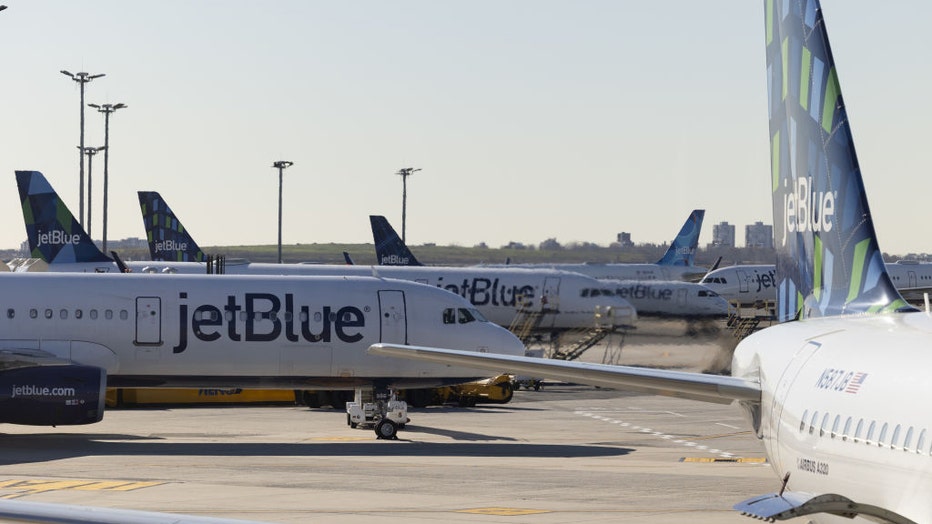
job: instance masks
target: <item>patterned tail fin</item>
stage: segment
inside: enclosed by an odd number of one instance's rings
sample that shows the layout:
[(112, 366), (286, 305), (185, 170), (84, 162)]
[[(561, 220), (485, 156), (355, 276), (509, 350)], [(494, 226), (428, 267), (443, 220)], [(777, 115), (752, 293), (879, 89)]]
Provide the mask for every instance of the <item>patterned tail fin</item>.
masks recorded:
[(31, 257), (43, 259), (47, 264), (93, 262), (113, 262), (99, 250), (42, 174), (37, 171), (15, 171), (22, 207)]
[(139, 191), (138, 196), (147, 236), (151, 259), (155, 261), (204, 262), (207, 257), (194, 241), (187, 231), (162, 198), (157, 192)]
[(778, 318), (783, 321), (801, 318), (894, 311), (909, 308), (894, 287), (886, 271), (876, 237), (821, 9), (817, 0), (764, 0), (765, 10), (768, 91), (775, 246), (777, 250)]
[(423, 265), (414, 256), (392, 227), (384, 216), (370, 215), (370, 220), (378, 262), (379, 265), (402, 266), (419, 266)]
[(679, 266), (693, 266), (702, 224), (704, 217), (705, 210), (693, 210), (677, 235), (664, 255), (657, 263), (658, 265)]

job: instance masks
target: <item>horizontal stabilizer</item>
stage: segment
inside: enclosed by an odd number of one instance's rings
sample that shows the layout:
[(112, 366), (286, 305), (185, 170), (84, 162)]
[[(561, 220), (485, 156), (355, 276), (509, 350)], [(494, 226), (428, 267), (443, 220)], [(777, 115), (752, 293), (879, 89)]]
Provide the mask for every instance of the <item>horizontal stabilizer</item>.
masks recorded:
[(734, 377), (611, 365), (585, 363), (527, 357), (386, 344), (381, 343), (370, 346), (369, 353), (374, 354), (468, 367), (496, 372), (527, 375), (595, 386), (684, 398), (722, 404), (728, 404), (736, 400), (760, 402), (760, 387), (757, 383)]
[(786, 520), (818, 513), (826, 513), (847, 518), (853, 518), (857, 516), (879, 518), (883, 521), (898, 524), (915, 524), (911, 520), (885, 509), (870, 505), (860, 504), (840, 495), (832, 494), (813, 495), (808, 493), (786, 491), (781, 494), (775, 493), (755, 497), (736, 504), (733, 508), (745, 515), (770, 522)]

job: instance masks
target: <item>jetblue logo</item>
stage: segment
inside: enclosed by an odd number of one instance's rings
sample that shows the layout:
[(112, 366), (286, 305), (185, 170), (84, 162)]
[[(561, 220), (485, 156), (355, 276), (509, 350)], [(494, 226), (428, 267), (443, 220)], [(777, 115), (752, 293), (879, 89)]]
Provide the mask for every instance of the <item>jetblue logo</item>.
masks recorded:
[(625, 299), (633, 299), (638, 300), (651, 299), (665, 301), (671, 300), (673, 296), (673, 290), (668, 288), (655, 288), (649, 285), (639, 284), (626, 287), (619, 287), (616, 291), (619, 296)]
[(515, 306), (519, 297), (526, 301), (532, 301), (534, 297), (534, 287), (529, 285), (519, 286), (515, 285), (511, 286), (500, 283), (498, 278), (492, 279), (482, 278), (464, 279), (461, 284), (456, 283), (444, 284), (443, 277), (439, 277), (436, 286), (461, 296), (469, 301), (472, 305), (479, 306), (491, 305), (496, 306)]
[(324, 306), (320, 311), (311, 311), (309, 306), (295, 307), (293, 294), (284, 294), (284, 300), (276, 295), (268, 293), (247, 293), (242, 297), (228, 295), (226, 304), (220, 307), (208, 304), (198, 305), (189, 315), (189, 305), (183, 302), (187, 295), (183, 292), (180, 296), (178, 345), (173, 347), (174, 354), (184, 352), (188, 346), (190, 320), (190, 332), (198, 341), (213, 342), (225, 338), (231, 342), (272, 342), (283, 336), (290, 342), (329, 343), (334, 336), (344, 343), (355, 343), (364, 338), (360, 331), (366, 326), (364, 314), (358, 307), (344, 306), (335, 310), (330, 306)]
[(396, 254), (390, 254), (392, 255), (381, 256), (381, 265), (408, 265), (410, 260), (408, 257), (403, 257)]
[(188, 247), (187, 242), (177, 242), (174, 240), (169, 239), (164, 241), (158, 242), (155, 243), (155, 252), (176, 251), (187, 251)]
[(78, 244), (81, 238), (79, 234), (74, 234), (70, 235), (58, 230), (44, 233), (38, 233), (37, 246), (50, 245), (56, 246), (63, 245), (71, 245)]
[(831, 232), (835, 215), (835, 196), (833, 192), (814, 191), (810, 190), (812, 180), (808, 177), (799, 177), (792, 187), (788, 187), (784, 195), (784, 210), (785, 218), (783, 244), (785, 245), (789, 234), (796, 232), (804, 233), (810, 231), (816, 233)]

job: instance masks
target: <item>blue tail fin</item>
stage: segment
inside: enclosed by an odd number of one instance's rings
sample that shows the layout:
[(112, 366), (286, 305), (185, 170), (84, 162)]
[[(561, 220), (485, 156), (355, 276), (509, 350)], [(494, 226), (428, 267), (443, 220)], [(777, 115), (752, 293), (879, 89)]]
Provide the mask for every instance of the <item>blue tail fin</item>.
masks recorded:
[(162, 198), (157, 192), (139, 191), (138, 196), (147, 236), (152, 261), (171, 261), (202, 262), (206, 261), (206, 256)]
[(39, 258), (49, 264), (91, 262), (113, 262), (100, 251), (87, 234), (41, 173), (37, 171), (15, 171), (23, 212), (31, 257)]
[(882, 312), (909, 308), (894, 287), (886, 271), (876, 237), (820, 6), (817, 0), (765, 0), (766, 43), (771, 155), (771, 186), (773, 195), (774, 233), (777, 252), (778, 318), (782, 321), (800, 318)]
[(664, 255), (657, 263), (658, 265), (677, 266), (693, 266), (702, 224), (704, 217), (704, 210), (693, 210), (677, 235)]
[(370, 215), (370, 220), (378, 262), (379, 265), (407, 266), (419, 266), (423, 265), (414, 256), (392, 227), (384, 216)]

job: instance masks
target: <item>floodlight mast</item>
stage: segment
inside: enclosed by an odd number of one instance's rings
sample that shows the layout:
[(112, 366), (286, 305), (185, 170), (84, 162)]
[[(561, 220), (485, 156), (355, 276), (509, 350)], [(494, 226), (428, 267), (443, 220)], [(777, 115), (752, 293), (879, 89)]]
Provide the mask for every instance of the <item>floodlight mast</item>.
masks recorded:
[(104, 114), (105, 120), (104, 162), (104, 178), (103, 201), (103, 221), (102, 244), (102, 251), (107, 253), (108, 229), (108, 185), (109, 135), (109, 115), (119, 109), (129, 107), (121, 102), (116, 104), (104, 104), (100, 105), (94, 104), (87, 105), (94, 108), (99, 112)]
[(282, 254), (282, 197), (283, 175), (283, 170), (293, 165), (293, 162), (289, 161), (277, 161), (273, 163), (272, 167), (278, 169), (279, 181), (278, 204), (278, 262), (280, 265), (283, 261)]
[(92, 80), (105, 76), (105, 74), (90, 74), (86, 72), (72, 73), (66, 70), (60, 70), (61, 73), (69, 77), (80, 85), (80, 129), (79, 156), (79, 222), (83, 227), (84, 223), (84, 159), (85, 113), (85, 85)]
[(403, 194), (402, 217), (402, 243), (406, 240), (405, 234), (406, 228), (406, 182), (408, 177), (415, 172), (419, 171), (422, 169), (409, 167), (407, 168), (403, 168), (394, 174), (401, 176), (403, 181)]

